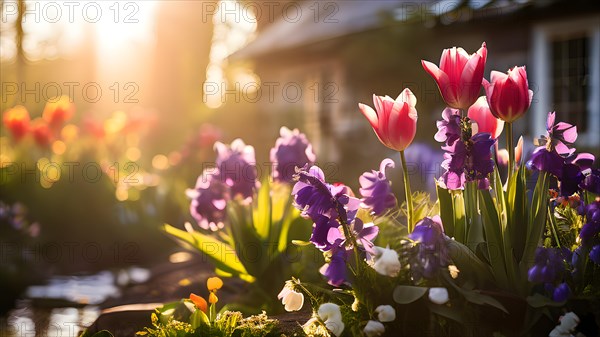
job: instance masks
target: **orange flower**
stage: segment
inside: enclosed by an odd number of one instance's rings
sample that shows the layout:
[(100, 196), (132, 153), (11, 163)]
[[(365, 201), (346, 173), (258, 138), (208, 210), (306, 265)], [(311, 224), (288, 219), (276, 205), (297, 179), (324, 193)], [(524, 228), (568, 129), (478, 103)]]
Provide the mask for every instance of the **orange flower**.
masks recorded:
[(215, 291), (219, 289), (223, 286), (223, 282), (220, 278), (216, 277), (212, 277), (207, 280), (207, 287), (210, 292), (211, 292)]
[(210, 304), (214, 304), (218, 302), (218, 298), (214, 292), (210, 292), (209, 299), (210, 300), (208, 300)]
[(56, 130), (60, 129), (65, 121), (69, 120), (73, 116), (75, 109), (75, 107), (68, 96), (62, 96), (54, 100), (47, 102), (42, 115), (42, 118), (47, 122), (51, 129)]
[(3, 122), (6, 127), (11, 133), (14, 139), (18, 141), (25, 136), (29, 129), (30, 117), (28, 112), (26, 108), (20, 105), (18, 105), (4, 112)]
[(195, 304), (196, 307), (205, 313), (206, 313), (208, 309), (208, 305), (205, 299), (204, 298), (193, 293), (191, 293), (189, 297), (191, 301)]
[(47, 123), (43, 119), (37, 118), (32, 122), (31, 131), (34, 139), (37, 145), (45, 148), (49, 146), (52, 141), (53, 137), (49, 127)]

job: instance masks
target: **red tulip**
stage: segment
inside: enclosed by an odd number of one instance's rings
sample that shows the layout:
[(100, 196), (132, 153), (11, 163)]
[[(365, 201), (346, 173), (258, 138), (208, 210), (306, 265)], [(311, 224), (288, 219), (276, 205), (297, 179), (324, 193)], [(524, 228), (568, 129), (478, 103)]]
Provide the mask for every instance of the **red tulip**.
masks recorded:
[(52, 101), (47, 102), (44, 109), (42, 114), (42, 118), (46, 121), (49, 127), (54, 130), (59, 130), (66, 121), (70, 119), (73, 115), (75, 110), (75, 105), (71, 101), (71, 99), (67, 96), (62, 96)]
[(532, 100), (533, 92), (528, 89), (528, 83), (526, 70), (524, 66), (521, 67), (515, 67), (509, 70), (507, 74), (496, 71), (491, 71), (491, 83), (484, 79), (483, 83), (490, 109), (493, 115), (505, 121), (510, 123), (522, 117), (528, 109)]
[(417, 112), (415, 108), (416, 102), (416, 96), (407, 88), (394, 100), (388, 96), (381, 96), (373, 95), (375, 110), (365, 104), (359, 103), (359, 108), (363, 114), (368, 120), (379, 139), (384, 145), (391, 149), (398, 151), (402, 151), (410, 145), (414, 138), (416, 132)]
[(49, 146), (53, 139), (52, 133), (47, 123), (43, 119), (37, 118), (39, 119), (34, 120), (31, 127), (31, 130), (34, 140), (39, 147), (45, 148)]
[(28, 112), (25, 107), (19, 105), (7, 110), (3, 116), (3, 122), (6, 127), (11, 133), (14, 139), (18, 141), (24, 137), (28, 131), (29, 127), (30, 117)]
[(441, 94), (447, 105), (456, 109), (466, 109), (474, 103), (478, 98), (481, 86), (487, 54), (485, 41), (476, 53), (469, 55), (464, 49), (454, 47), (449, 49), (445, 49), (442, 53), (439, 67), (428, 61), (422, 60), (422, 66), (436, 81)]
[(485, 96), (481, 96), (468, 110), (468, 117), (476, 122), (478, 127), (477, 132), (482, 133), (490, 133), (493, 139), (497, 139), (503, 131), (504, 121), (497, 118), (492, 114), (489, 108), (487, 100)]

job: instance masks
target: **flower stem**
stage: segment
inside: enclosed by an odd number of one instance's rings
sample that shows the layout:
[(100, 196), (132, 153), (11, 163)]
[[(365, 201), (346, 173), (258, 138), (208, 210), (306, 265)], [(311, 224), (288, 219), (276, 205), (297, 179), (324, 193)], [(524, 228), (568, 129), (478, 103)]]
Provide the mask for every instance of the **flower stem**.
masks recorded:
[(414, 227), (413, 220), (413, 210), (412, 195), (411, 191), (409, 178), (408, 174), (408, 170), (404, 153), (404, 151), (400, 151), (400, 154), (402, 165), (404, 184), (405, 193), (407, 206), (407, 216), (408, 232), (411, 233)]
[(506, 181), (510, 181), (511, 176), (512, 176), (515, 164), (514, 152), (512, 122), (507, 122), (507, 150), (509, 155), (508, 170), (508, 180)]

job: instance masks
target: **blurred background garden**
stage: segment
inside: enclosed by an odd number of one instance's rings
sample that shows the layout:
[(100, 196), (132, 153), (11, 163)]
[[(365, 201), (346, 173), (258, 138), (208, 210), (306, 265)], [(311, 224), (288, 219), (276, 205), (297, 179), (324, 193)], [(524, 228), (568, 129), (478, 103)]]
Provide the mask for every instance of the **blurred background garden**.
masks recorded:
[[(557, 119), (578, 125), (578, 149), (600, 156), (600, 2), (593, 0), (522, 0), (248, 1), (244, 0), (200, 1), (44, 1), (0, 0), (0, 58), (2, 129), (0, 133), (0, 280), (2, 328), (19, 321), (32, 324), (32, 299), (63, 299), (65, 303), (34, 302), (45, 308), (98, 305), (128, 285), (146, 281), (155, 266), (187, 260), (176, 243), (160, 230), (163, 222), (179, 227), (192, 219), (186, 194), (204, 169), (215, 166), (214, 142), (230, 143), (238, 137), (255, 147), (258, 174), (262, 178), (270, 172), (269, 153), (283, 126), (305, 132), (329, 181), (352, 181), (351, 188), (358, 191), (358, 177), (388, 156), (399, 162), (398, 154), (380, 145), (358, 108), (358, 102), (371, 103), (373, 93), (396, 97), (404, 87), (410, 88), (418, 99), (419, 127), (414, 143), (406, 152), (413, 189), (435, 191), (434, 179), (441, 175), (442, 152), (433, 137), (444, 104), (435, 82), (420, 68), (421, 59), (436, 61), (442, 49), (458, 45), (473, 53), (484, 40), (494, 57), (487, 61), (485, 73), (493, 69), (504, 71), (515, 65), (526, 65), (534, 98), (524, 123), (515, 124), (515, 133), (525, 135), (525, 153), (533, 151), (533, 139), (544, 133), (547, 112), (557, 110)], [(52, 322), (66, 322), (72, 317), (89, 324), (98, 316), (97, 308), (85, 313), (57, 310), (47, 318)], [(401, 195), (399, 165), (387, 174), (399, 176), (393, 188)]]

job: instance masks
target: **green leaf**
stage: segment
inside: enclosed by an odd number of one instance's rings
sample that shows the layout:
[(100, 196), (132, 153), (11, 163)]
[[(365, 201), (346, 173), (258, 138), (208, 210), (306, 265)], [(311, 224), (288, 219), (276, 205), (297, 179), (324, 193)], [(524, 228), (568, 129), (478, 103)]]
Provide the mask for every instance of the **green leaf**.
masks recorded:
[(269, 180), (269, 174), (263, 180), (259, 189), (256, 197), (253, 201), (253, 214), (252, 218), (254, 227), (259, 237), (263, 240), (268, 240), (272, 222), (271, 215), (272, 217), (272, 204), (270, 194), (271, 190)]
[(567, 301), (560, 302), (556, 302), (538, 293), (535, 294), (527, 297), (526, 300), (529, 305), (534, 308), (551, 307), (563, 307), (566, 302)]
[(229, 203), (227, 209), (227, 213), (230, 225), (228, 229), (231, 233), (233, 240), (236, 254), (239, 259), (249, 274), (255, 276), (260, 275), (268, 262), (268, 255), (267, 248), (256, 231), (253, 222), (252, 212), (249, 206), (236, 203)]
[(498, 309), (508, 314), (507, 310), (499, 301), (492, 297), (487, 295), (482, 294), (477, 291), (469, 291), (462, 289), (459, 291), (462, 293), (466, 300), (474, 304), (481, 305), (489, 305)]
[(436, 188), (439, 206), (440, 217), (442, 221), (444, 228), (445, 233), (450, 237), (455, 237), (454, 219), (453, 202), (452, 197), (449, 191), (441, 187), (436, 183)]
[(461, 311), (454, 307), (449, 307), (445, 305), (439, 305), (432, 303), (428, 303), (427, 306), (429, 310), (433, 313), (446, 318), (450, 319), (459, 323), (463, 323), (464, 321)]
[(253, 279), (248, 273), (238, 257), (236, 253), (235, 249), (211, 236), (205, 235), (198, 232), (189, 233), (189, 232), (178, 229), (168, 224), (164, 224), (163, 229), (167, 234), (192, 246), (199, 251), (205, 254), (216, 268), (225, 272), (242, 278), (244, 276), (250, 276), (244, 278), (247, 280), (255, 281)]
[(493, 278), (489, 265), (481, 260), (467, 247), (461, 243), (451, 239), (446, 240), (448, 247), (450, 257), (459, 270), (461, 275), (468, 279), (474, 280), (479, 285), (484, 285), (492, 282)]
[(303, 247), (306, 246), (311, 245), (311, 242), (307, 241), (297, 240), (292, 240), (292, 243), (297, 246)]
[(210, 322), (208, 316), (201, 310), (196, 309), (190, 316), (190, 324), (194, 330), (195, 329), (196, 329), (202, 325), (209, 326), (210, 326)]
[(485, 190), (479, 190), (478, 193), (482, 216), (483, 214), (483, 227), (487, 244), (488, 255), (495, 279), (501, 287), (505, 288), (508, 286), (507, 271), (508, 273), (505, 259), (506, 255), (503, 248), (503, 243), (502, 228), (499, 219), (496, 207), (489, 191)]
[(424, 287), (411, 286), (407, 286), (399, 285), (394, 289), (393, 296), (394, 301), (400, 304), (408, 304), (414, 302), (423, 296), (427, 292), (428, 288)]
[(462, 243), (469, 244), (466, 242), (467, 236), (467, 221), (465, 207), (465, 202), (464, 197), (462, 191), (455, 191), (451, 193), (453, 201), (454, 226), (455, 230), (455, 239)]

